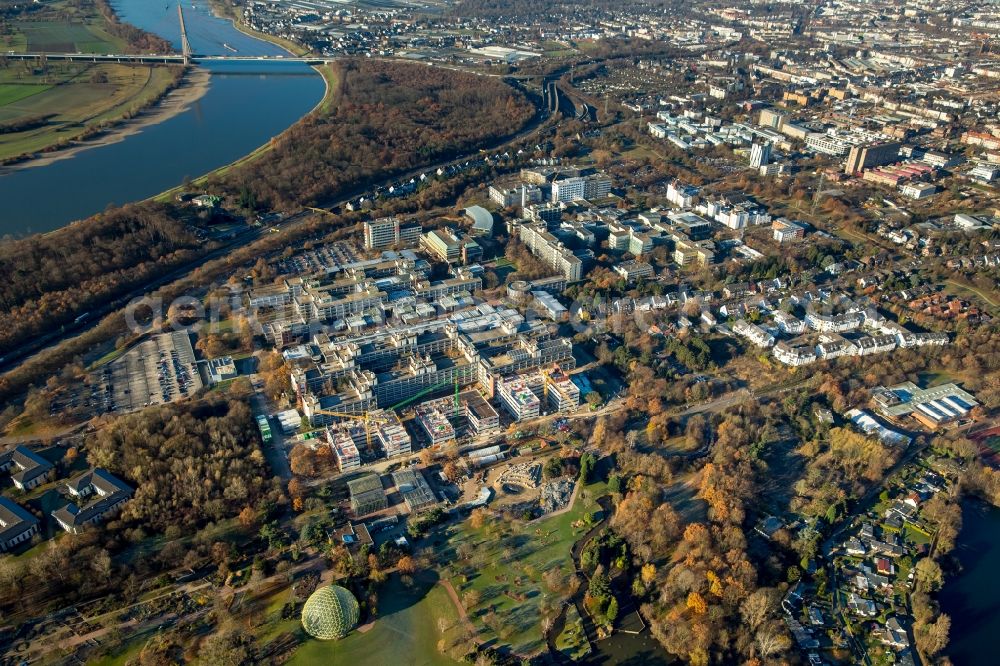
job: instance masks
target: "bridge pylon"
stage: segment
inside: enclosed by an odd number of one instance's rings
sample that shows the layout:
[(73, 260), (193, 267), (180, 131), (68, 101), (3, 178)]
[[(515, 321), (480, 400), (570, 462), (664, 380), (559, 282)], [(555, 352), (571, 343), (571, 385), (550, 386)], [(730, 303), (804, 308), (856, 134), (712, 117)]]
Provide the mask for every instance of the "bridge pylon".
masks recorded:
[(192, 52), (189, 40), (188, 40), (181, 2), (178, 2), (177, 7), (179, 20), (182, 48), (182, 53), (185, 65), (190, 65), (191, 61)]

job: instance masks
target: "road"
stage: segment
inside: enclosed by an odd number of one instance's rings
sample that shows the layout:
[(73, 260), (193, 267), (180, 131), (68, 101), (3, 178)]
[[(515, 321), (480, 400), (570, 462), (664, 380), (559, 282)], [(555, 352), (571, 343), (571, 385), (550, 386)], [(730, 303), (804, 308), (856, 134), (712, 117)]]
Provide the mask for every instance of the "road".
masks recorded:
[[(95, 327), (106, 316), (118, 310), (134, 299), (140, 298), (159, 288), (178, 280), (186, 278), (206, 262), (223, 257), (235, 249), (250, 244), (266, 235), (266, 228), (247, 227), (224, 245), (164, 275), (137, 286), (103, 306), (92, 309), (84, 321), (67, 324), (52, 332), (38, 337), (14, 350), (10, 350), (0, 360), (0, 372), (7, 372), (34, 358), (39, 352), (83, 334)], [(541, 130), (548, 118), (543, 110), (536, 108), (536, 115), (523, 130), (481, 149), (418, 168), (406, 173), (368, 182), (337, 198), (322, 203), (320, 208), (337, 209), (378, 187), (388, 187), (394, 183), (416, 177), (423, 173), (460, 164), (480, 156), (480, 150), (492, 153), (507, 145), (519, 142)], [(317, 214), (310, 210), (303, 210), (290, 215), (276, 225), (284, 232), (291, 230), (311, 220)]]
[(236, 233), (236, 236), (220, 247), (198, 258), (191, 263), (179, 267), (162, 276), (154, 278), (107, 303), (88, 312), (84, 321), (69, 323), (49, 333), (37, 337), (8, 352), (0, 361), (0, 372), (6, 372), (15, 368), (34, 357), (40, 351), (87, 332), (98, 324), (104, 317), (121, 308), (131, 301), (165, 285), (188, 276), (192, 271), (205, 262), (222, 257), (236, 248), (256, 240), (265, 233), (261, 228), (248, 227)]

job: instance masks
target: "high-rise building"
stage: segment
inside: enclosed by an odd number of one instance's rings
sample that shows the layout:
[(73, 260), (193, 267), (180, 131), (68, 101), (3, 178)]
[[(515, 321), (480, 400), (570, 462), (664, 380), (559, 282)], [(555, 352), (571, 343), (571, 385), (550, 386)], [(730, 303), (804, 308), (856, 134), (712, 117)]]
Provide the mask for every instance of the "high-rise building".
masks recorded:
[(592, 176), (568, 178), (555, 181), (552, 185), (552, 201), (568, 203), (578, 200), (600, 199), (608, 196), (611, 190), (611, 179), (605, 176), (596, 175)]
[(385, 217), (374, 220), (368, 220), (364, 222), (364, 240), (366, 249), (379, 249), (392, 246), (399, 242), (400, 222), (398, 218), (394, 217)]
[(770, 164), (771, 148), (771, 143), (755, 143), (752, 146), (751, 150), (750, 163), (751, 167), (756, 168)]
[(770, 109), (765, 109), (761, 111), (759, 118), (759, 125), (779, 130), (782, 128), (785, 123), (786, 117), (784, 114)]
[(852, 175), (859, 173), (868, 168), (886, 165), (896, 162), (899, 158), (900, 144), (895, 142), (888, 143), (852, 146), (845, 165), (845, 173)]

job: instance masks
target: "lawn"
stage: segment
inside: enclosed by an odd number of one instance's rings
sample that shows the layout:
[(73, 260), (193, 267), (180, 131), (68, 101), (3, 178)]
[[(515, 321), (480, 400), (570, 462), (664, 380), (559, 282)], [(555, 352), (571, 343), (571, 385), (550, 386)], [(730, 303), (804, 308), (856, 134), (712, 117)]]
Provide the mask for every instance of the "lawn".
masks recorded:
[(591, 652), (591, 647), (586, 635), (582, 619), (575, 605), (570, 605), (567, 610), (564, 628), (557, 638), (555, 643), (558, 650), (566, 657), (574, 662), (580, 661)]
[[(494, 639), (521, 655), (535, 654), (546, 647), (541, 633), (542, 603), (555, 610), (569, 595), (568, 583), (574, 568), (571, 555), (572, 546), (589, 530), (583, 518), (601, 510), (596, 500), (607, 493), (606, 483), (590, 483), (581, 490), (573, 507), (563, 514), (529, 522), (515, 521), (508, 524), (501, 521), (489, 521), (480, 529), (473, 529), (468, 520), (449, 528), (445, 543), (434, 548), (453, 563), (452, 582), (460, 597), (466, 599), (469, 592), (480, 599), (466, 609), (484, 640)], [(559, 571), (558, 586), (552, 590), (543, 579), (545, 573), (553, 570)], [(494, 623), (490, 610), (497, 616)], [(469, 557), (462, 561), (463, 553)]]
[(442, 636), (439, 627), (439, 619), (448, 627), (446, 639), (459, 632), (457, 612), (443, 587), (436, 583), (436, 577), (428, 574), (416, 578), (412, 586), (405, 585), (399, 576), (393, 575), (379, 592), (379, 614), (369, 630), (363, 633), (356, 630), (340, 641), (322, 641), (306, 638), (288, 663), (293, 666), (331, 663), (336, 664), (405, 664), (415, 666), (448, 666), (458, 663), (438, 652), (437, 643)]
[(919, 527), (907, 521), (904, 525), (903, 530), (904, 540), (912, 543), (918, 546), (925, 544), (929, 544), (931, 540), (931, 535)]
[(124, 666), (132, 660), (137, 658), (140, 652), (146, 644), (150, 637), (149, 631), (142, 635), (132, 638), (121, 646), (105, 656), (92, 658), (89, 663), (95, 666)]

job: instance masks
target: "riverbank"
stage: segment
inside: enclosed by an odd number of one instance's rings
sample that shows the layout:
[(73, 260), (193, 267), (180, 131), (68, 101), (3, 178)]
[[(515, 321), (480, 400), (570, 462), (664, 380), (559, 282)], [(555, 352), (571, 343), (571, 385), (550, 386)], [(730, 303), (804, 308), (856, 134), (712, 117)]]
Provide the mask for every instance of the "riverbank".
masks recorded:
[(218, 0), (209, 0), (209, 6), (214, 16), (231, 22), (234, 29), (249, 37), (274, 44), (295, 56), (304, 56), (310, 53), (309, 49), (293, 41), (260, 32), (249, 27), (235, 11), (236, 8), (222, 3)]
[(59, 161), (71, 158), (84, 151), (117, 143), (140, 132), (144, 129), (159, 124), (182, 113), (206, 94), (210, 84), (210, 74), (206, 69), (196, 68), (187, 71), (173, 87), (167, 89), (135, 113), (115, 121), (99, 134), (90, 138), (72, 140), (64, 147), (49, 151), (36, 153), (33, 157), (0, 167), (0, 176), (27, 169), (47, 166)]
[(978, 497), (967, 497), (962, 500), (963, 523), (953, 555), (959, 567), (950, 572), (937, 596), (942, 610), (952, 618), (949, 642), (945, 652), (955, 666), (971, 666), (981, 663), (983, 645), (988, 645), (1000, 630), (1000, 607), (996, 600), (996, 587), (994, 573), (1000, 564), (1000, 510)]
[[(251, 163), (272, 149), (273, 142), (283, 134), (291, 129), (292, 125), (276, 137), (240, 158), (189, 181), (147, 198), (146, 201), (169, 201), (178, 193), (186, 189), (203, 186), (211, 177), (223, 175), (233, 169)], [(325, 87), (324, 94), (317, 104), (303, 117), (321, 110), (327, 112), (334, 97), (339, 83), (331, 66), (326, 65), (312, 67), (323, 79)]]

